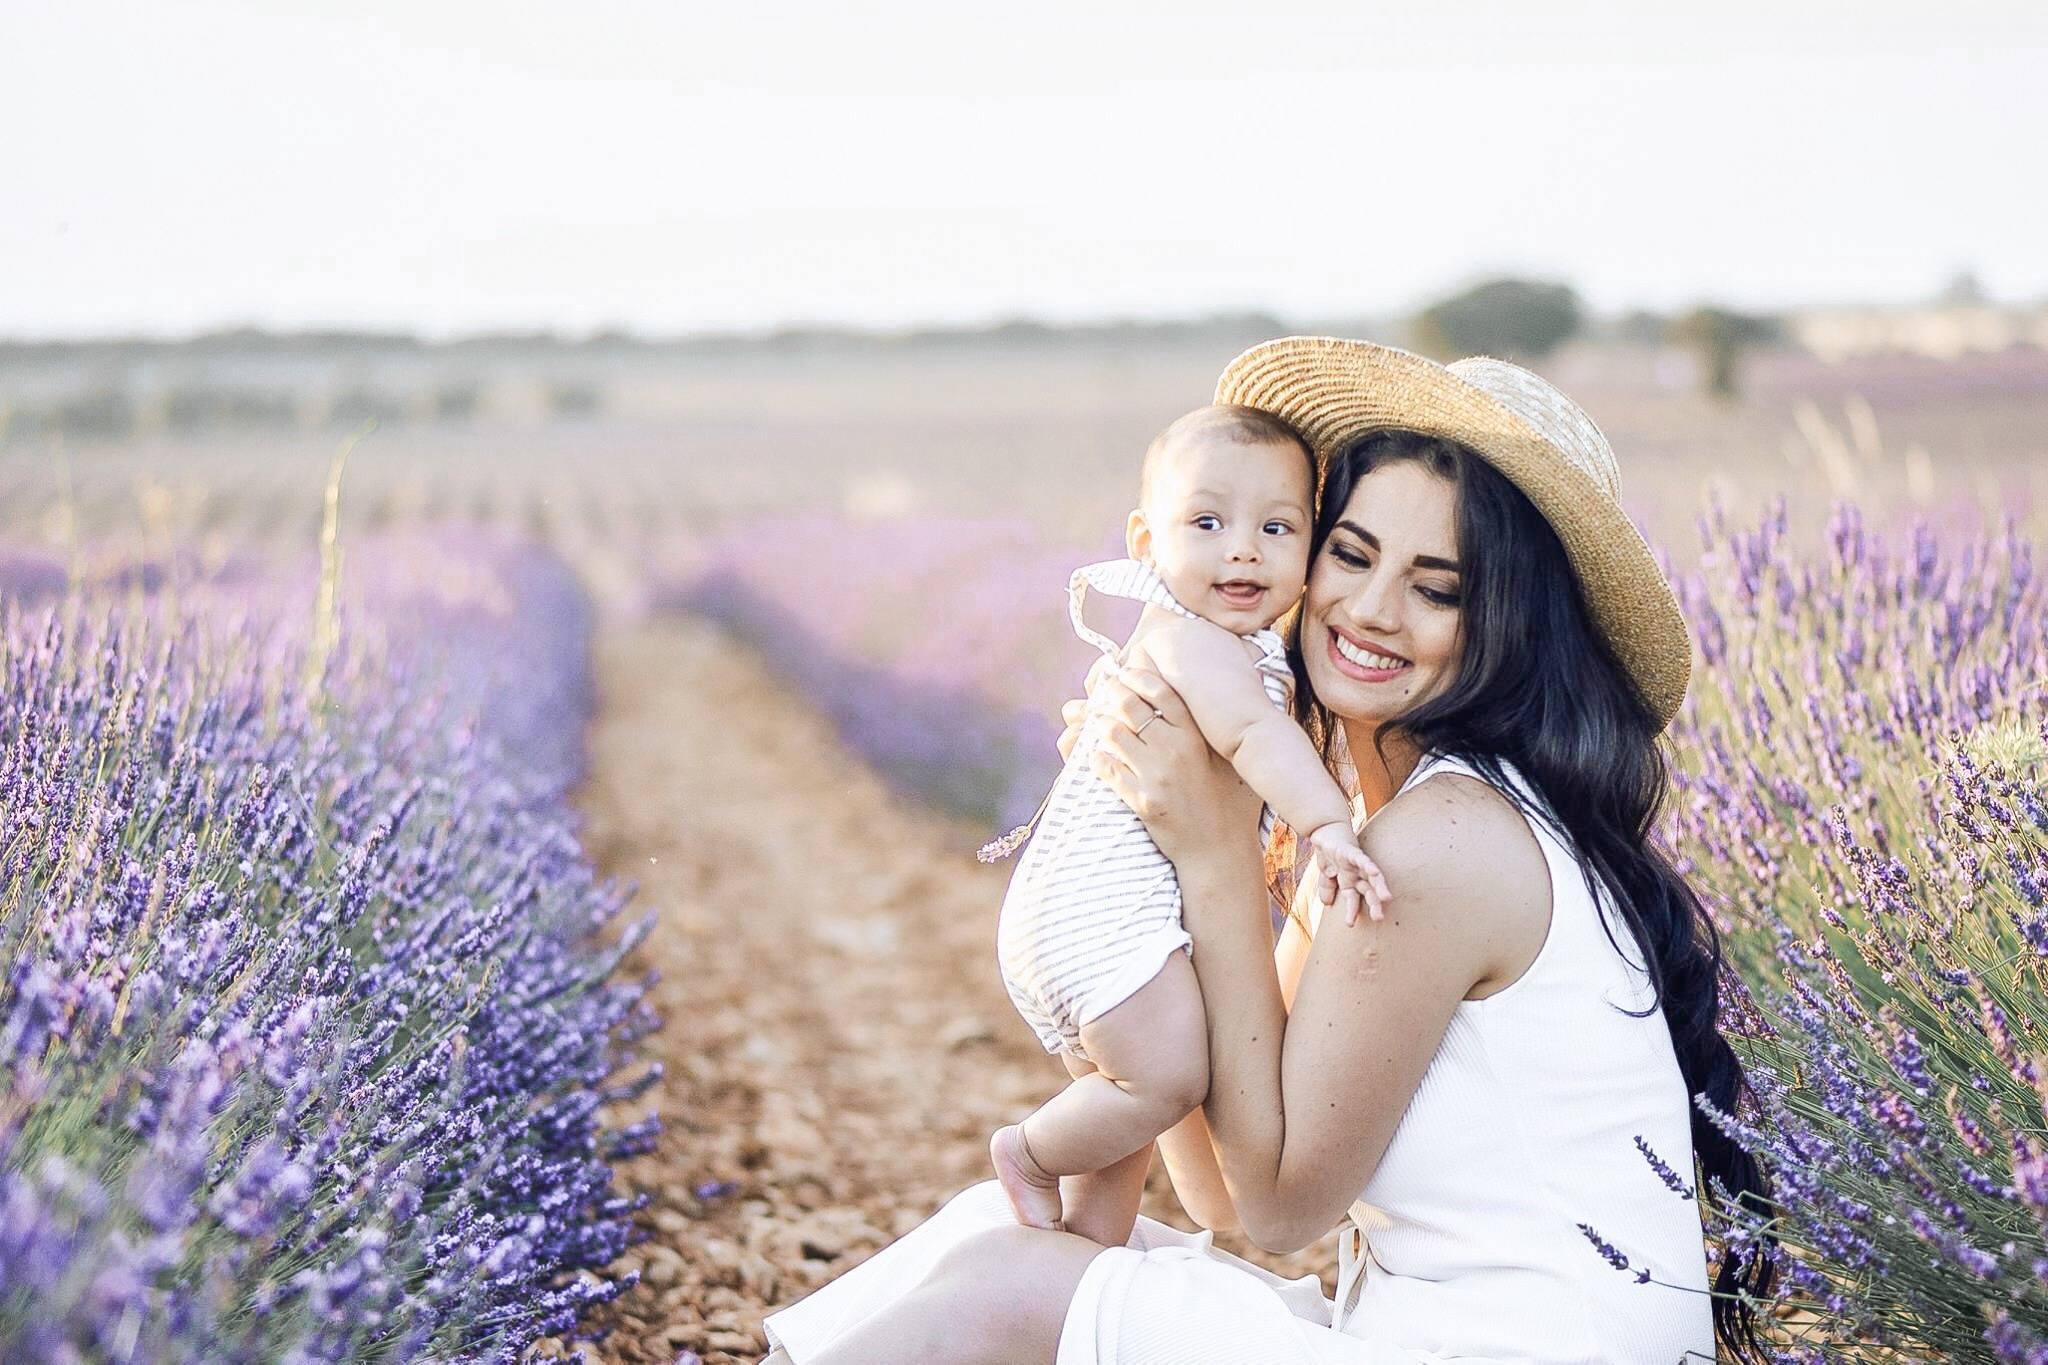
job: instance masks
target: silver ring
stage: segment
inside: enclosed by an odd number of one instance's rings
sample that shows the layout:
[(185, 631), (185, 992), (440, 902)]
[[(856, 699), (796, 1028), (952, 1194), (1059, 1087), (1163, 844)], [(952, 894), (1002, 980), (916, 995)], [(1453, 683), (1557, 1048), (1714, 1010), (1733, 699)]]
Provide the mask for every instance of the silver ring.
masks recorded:
[(1156, 720), (1163, 718), (1163, 711), (1155, 707), (1149, 717), (1133, 732), (1134, 736), (1141, 736), (1146, 728)]

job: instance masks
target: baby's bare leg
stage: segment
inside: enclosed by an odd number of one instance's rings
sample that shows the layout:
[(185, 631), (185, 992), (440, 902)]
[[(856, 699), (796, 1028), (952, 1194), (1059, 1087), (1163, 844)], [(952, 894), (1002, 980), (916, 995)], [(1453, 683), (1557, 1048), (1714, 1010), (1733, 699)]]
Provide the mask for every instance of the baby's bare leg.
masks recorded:
[[(1020, 1124), (1002, 1128), (991, 1139), (991, 1161), (1019, 1219), (1025, 1225), (1073, 1232), (1108, 1247), (1126, 1244), (1135, 1221), (1154, 1147), (1152, 1143), (1100, 1170), (1056, 1177), (1042, 1170), (1032, 1158)], [(1061, 1058), (1076, 1081), (1098, 1070), (1089, 1062), (1063, 1052)]]
[(1108, 1013), (1081, 1027), (1082, 1045), (1096, 1069), (1081, 1075), (1023, 1122), (997, 1131), (991, 1141), (991, 1157), (1004, 1188), (1026, 1226), (1066, 1226), (1058, 1179), (1101, 1171), (1135, 1155), (1204, 1100), (1208, 1083), (1206, 1027), (1199, 987), (1187, 954), (1175, 950), (1152, 980)]
[(1097, 1171), (1137, 1151), (1203, 1101), (1208, 1085), (1206, 1029), (1199, 987), (1187, 954), (1176, 950), (1153, 979), (1112, 1010), (1081, 1028), (1082, 1044), (1096, 1070), (1081, 1076), (1023, 1123), (1033, 1158), (1047, 1173), (1058, 1176)]
[[(1139, 1209), (1155, 1145), (1148, 1142), (1143, 1148), (1101, 1170), (1064, 1177), (1059, 1181), (1063, 1206), (1062, 1228), (1109, 1247), (1127, 1244)], [(1097, 1071), (1091, 1063), (1065, 1053), (1061, 1057), (1075, 1080)]]
[(1025, 1122), (1033, 1152), (1049, 1171), (1061, 1175), (1100, 1170), (1145, 1146), (1205, 1100), (1209, 1084), (1206, 1023), (1199, 985), (1188, 954), (1174, 950), (1151, 981), (1107, 1013), (1081, 1027), (1081, 1042), (1096, 1072), (1078, 1079)]

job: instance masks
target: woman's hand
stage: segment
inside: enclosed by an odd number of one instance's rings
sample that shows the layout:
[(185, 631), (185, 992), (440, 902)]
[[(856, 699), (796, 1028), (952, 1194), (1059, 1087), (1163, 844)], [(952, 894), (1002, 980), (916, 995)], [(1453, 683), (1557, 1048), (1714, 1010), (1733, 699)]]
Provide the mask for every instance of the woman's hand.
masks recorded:
[(1136, 812), (1163, 853), (1176, 864), (1218, 848), (1253, 847), (1260, 801), (1229, 764), (1208, 746), (1179, 694), (1154, 671), (1139, 664), (1104, 672), (1091, 694), (1089, 706), (1110, 716), (1108, 728), (1092, 759), (1096, 773)]
[(1069, 700), (1062, 705), (1060, 714), (1065, 727), (1055, 743), (1063, 761), (1069, 758), (1089, 713), (1100, 680), (1117, 668), (1117, 657), (1107, 654), (1100, 654), (1091, 666), (1084, 681), (1085, 698)]

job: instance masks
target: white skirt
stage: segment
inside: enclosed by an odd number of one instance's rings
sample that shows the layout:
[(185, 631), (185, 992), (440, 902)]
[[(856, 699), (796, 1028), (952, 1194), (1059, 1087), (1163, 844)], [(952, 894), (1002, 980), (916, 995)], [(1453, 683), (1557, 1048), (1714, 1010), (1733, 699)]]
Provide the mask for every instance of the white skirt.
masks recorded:
[[(1432, 1365), (1453, 1365), (1453, 1358), (1406, 1348), (1372, 1337), (1362, 1322), (1342, 1331), (1331, 1329), (1332, 1305), (1314, 1274), (1290, 1280), (1213, 1247), (1210, 1232), (1189, 1234), (1141, 1216), (1127, 1246), (1102, 1250), (1087, 1266), (1065, 1316), (1054, 1365)], [(769, 1341), (799, 1365), (919, 1284), (952, 1247), (983, 1231), (1016, 1223), (998, 1183), (990, 1180), (963, 1191), (917, 1228), (844, 1275), (765, 1321)]]

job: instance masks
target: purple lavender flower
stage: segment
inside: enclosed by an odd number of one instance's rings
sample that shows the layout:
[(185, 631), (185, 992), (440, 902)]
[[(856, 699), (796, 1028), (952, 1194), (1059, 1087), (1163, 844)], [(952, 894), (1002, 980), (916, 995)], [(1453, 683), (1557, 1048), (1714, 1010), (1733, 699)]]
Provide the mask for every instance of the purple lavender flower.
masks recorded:
[[(2048, 1165), (2038, 1135), (2048, 1095), (2040, 1042), (2048, 998), (2037, 964), (2048, 945), (2038, 811), (2048, 811), (2048, 745), (2039, 679), (2048, 675), (2048, 602), (2032, 569), (2032, 546), (2015, 532), (1956, 543), (1920, 526), (1902, 543), (1843, 507), (1817, 560), (1793, 552), (1781, 513), (1753, 532), (1708, 525), (1709, 556), (1730, 566), (1721, 579), (1695, 575), (1682, 589), (1707, 662), (1672, 733), (1676, 797), (1663, 838), (1702, 891), (1729, 953), (1725, 1018), (1753, 1091), (1735, 1115), (1697, 1100), (1707, 1121), (1757, 1155), (1773, 1179), (1781, 1295), (1831, 1342), (1873, 1344), (1902, 1359), (2027, 1358), (2048, 1335), (2039, 1265), (2048, 1263)], [(1723, 1190), (1710, 1186), (1702, 1213), (1724, 1256), (1760, 1245), (1764, 1213), (1729, 1208)]]
[[(449, 662), (403, 647), (362, 612), (314, 690), (299, 688), (298, 603), (220, 631), (160, 607), (105, 615), (70, 604), (39, 614), (0, 608), (0, 836), (10, 889), (31, 912), (0, 920), (0, 1285), (35, 1291), (0, 1294), (0, 1357), (261, 1361), (423, 1357), (512, 1360), (538, 1336), (565, 1332), (621, 1284), (592, 1274), (626, 1247), (638, 1201), (613, 1191), (608, 1159), (649, 1142), (652, 1120), (608, 1128), (600, 1108), (637, 1094), (630, 1041), (647, 1027), (642, 984), (611, 979), (644, 923), (601, 945), (624, 891), (600, 882), (578, 849), (561, 796), (582, 755), (582, 607), (562, 600), (523, 666), (533, 706), (494, 732), (450, 720), (478, 697), (447, 683)], [(480, 617), (474, 641), (523, 619), (517, 592), (559, 593), (567, 577), (530, 571)], [(497, 573), (496, 546), (453, 547), (471, 575)]]

